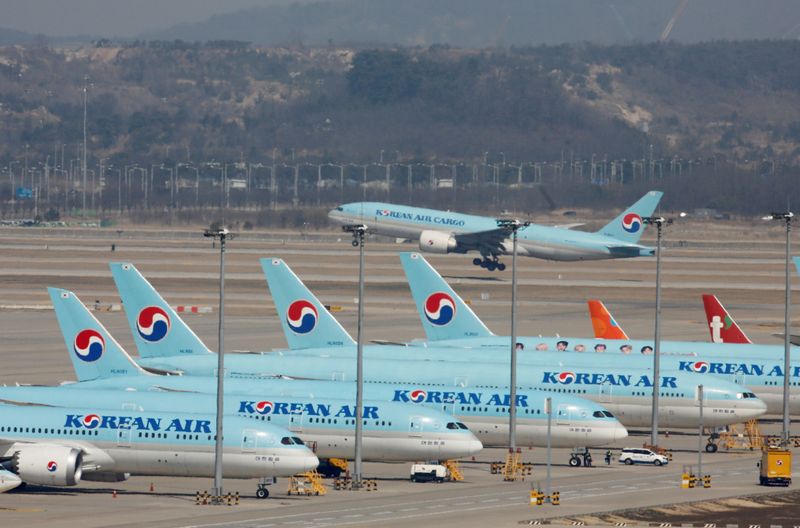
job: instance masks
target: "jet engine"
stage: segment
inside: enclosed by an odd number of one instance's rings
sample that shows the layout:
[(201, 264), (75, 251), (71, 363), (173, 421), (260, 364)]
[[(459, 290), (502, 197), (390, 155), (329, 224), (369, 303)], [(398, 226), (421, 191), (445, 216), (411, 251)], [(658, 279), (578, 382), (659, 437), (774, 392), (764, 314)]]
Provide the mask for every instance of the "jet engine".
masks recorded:
[(420, 236), (419, 247), (421, 251), (442, 254), (453, 252), (457, 246), (457, 242), (455, 238), (452, 234), (433, 230), (424, 230)]
[(12, 458), (12, 471), (18, 475), (24, 482), (34, 484), (56, 486), (74, 486), (81, 480), (83, 455), (80, 449), (57, 445), (35, 444), (18, 444), (18, 448)]

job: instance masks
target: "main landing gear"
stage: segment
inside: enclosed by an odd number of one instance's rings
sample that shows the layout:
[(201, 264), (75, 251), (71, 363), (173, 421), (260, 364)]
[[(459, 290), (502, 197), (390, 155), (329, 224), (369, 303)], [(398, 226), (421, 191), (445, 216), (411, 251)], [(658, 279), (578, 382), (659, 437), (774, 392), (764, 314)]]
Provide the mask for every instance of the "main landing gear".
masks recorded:
[(476, 266), (479, 266), (490, 271), (496, 271), (494, 270), (503, 271), (506, 269), (506, 265), (500, 261), (497, 257), (488, 258), (487, 256), (483, 258), (474, 258), (472, 263)]

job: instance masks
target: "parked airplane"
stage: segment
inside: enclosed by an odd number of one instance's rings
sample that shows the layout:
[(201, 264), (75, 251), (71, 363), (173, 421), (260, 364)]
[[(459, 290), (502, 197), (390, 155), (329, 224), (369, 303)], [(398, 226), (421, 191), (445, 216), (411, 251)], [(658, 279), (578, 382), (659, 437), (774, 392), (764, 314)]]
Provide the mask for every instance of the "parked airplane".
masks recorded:
[[(712, 343), (747, 344), (752, 344), (752, 342), (724, 307), (715, 295), (703, 294), (702, 297)], [(628, 336), (614, 318), (610, 312), (600, 300), (588, 300), (595, 338), (600, 339), (616, 339), (629, 340)]]
[[(59, 408), (34, 405), (15, 405), (1, 404), (0, 409), (0, 460), (4, 469), (18, 475), (23, 482), (48, 486), (75, 486), (82, 480), (121, 481), (132, 475), (196, 477), (210, 477), (214, 475), (215, 420), (212, 415), (181, 412), (142, 412), (127, 410), (102, 410), (96, 406)], [(267, 478), (292, 475), (317, 468), (318, 459), (302, 442), (284, 428), (241, 418), (227, 417), (225, 421), (223, 475), (227, 478)]]
[(2, 493), (15, 488), (22, 484), (22, 479), (17, 475), (11, 472), (4, 469), (0, 469), (0, 493)]
[[(507, 417), (508, 395), (489, 390), (464, 392), (464, 388), (414, 384), (378, 384), (366, 387), (365, 458), (372, 459), (371, 441), (378, 453), (389, 448), (393, 442), (406, 449), (398, 460), (415, 460), (457, 458), (471, 454), (476, 446), (468, 442), (459, 422), (454, 421), (453, 416), (465, 422), (483, 440), (499, 446), (507, 437)], [(96, 390), (94, 399), (116, 407), (128, 404), (149, 409), (214, 407), (208, 396), (197, 394), (216, 392), (215, 378), (160, 376), (143, 371), (71, 292), (52, 289), (51, 296), (79, 383), (58, 387), (0, 387), (0, 399), (17, 400), (23, 397), (39, 403), (77, 403), (85, 394), (72, 395), (57, 392), (65, 387)], [(350, 458), (353, 408), (347, 406), (355, 399), (355, 385), (350, 382), (275, 379), (255, 380), (236, 379), (226, 386), (226, 406), (241, 415), (267, 419), (298, 433), (305, 440), (316, 443), (319, 457)], [(550, 435), (553, 445), (567, 447), (606, 444), (625, 437), (628, 431), (606, 410), (593, 402), (565, 394), (553, 394), (552, 404), (556, 418)], [(519, 391), (518, 396), (519, 417), (517, 434), (520, 446), (546, 446), (546, 417), (543, 413), (544, 399), (550, 395), (537, 391)], [(94, 330), (103, 340), (102, 353), (94, 361), (88, 361), (72, 346), (75, 336), (85, 329)], [(151, 396), (132, 391), (160, 391), (155, 404)], [(413, 439), (409, 447), (402, 444), (405, 437)], [(117, 389), (116, 395), (104, 394), (107, 389)], [(386, 459), (386, 454), (375, 454), (375, 460)], [(343, 439), (330, 439), (337, 432)], [(399, 441), (389, 437), (399, 432)], [(319, 416), (325, 410), (330, 416)]]
[[(416, 341), (408, 344), (426, 347), (456, 347), (461, 348), (504, 347), (509, 345), (509, 337), (494, 335), (474, 312), (456, 293), (420, 253), (401, 253), (400, 258), (427, 337), (427, 341)], [(660, 349), (663, 356), (682, 356), (686, 359), (697, 358), (720, 361), (735, 358), (742, 360), (776, 361), (783, 358), (783, 345), (713, 343), (703, 342), (662, 340)], [(521, 336), (516, 339), (528, 350), (563, 350), (577, 347), (592, 350), (598, 345), (605, 353), (653, 353), (653, 340), (626, 340), (623, 344), (618, 341), (611, 343), (598, 342), (594, 338), (580, 337), (540, 336)]]
[[(370, 232), (419, 241), (419, 250), (436, 253), (465, 253), (478, 250), (482, 257), (473, 259), (474, 264), (492, 271), (505, 269), (505, 264), (498, 261), (500, 256), (511, 252), (510, 232), (499, 226), (495, 218), (376, 202), (359, 202), (341, 205), (329, 212), (329, 219), (340, 224), (366, 224)], [(518, 255), (561, 261), (592, 260), (653, 256), (655, 248), (639, 245), (638, 242), (646, 227), (642, 218), (651, 216), (664, 193), (651, 191), (596, 233), (576, 231), (563, 227), (553, 227), (534, 224), (521, 228), (518, 233)]]
[[(405, 461), (460, 458), (477, 453), (483, 447), (474, 435), (451, 415), (430, 408), (417, 408), (392, 402), (365, 400), (364, 405), (363, 459), (377, 461)], [(285, 397), (264, 390), (245, 396), (225, 393), (225, 413), (266, 421), (287, 428), (314, 446), (319, 458), (354, 458), (354, 443), (355, 409), (352, 399), (343, 399), (334, 393), (326, 397)], [(50, 295), (78, 379), (93, 379), (115, 373), (149, 378), (71, 291), (48, 288)], [(0, 400), (55, 405), (80, 406), (91, 400), (96, 408), (111, 409), (135, 408), (144, 411), (166, 411), (176, 409), (192, 412), (215, 408), (216, 395), (207, 394), (162, 392), (133, 392), (116, 390), (66, 391), (61, 387), (0, 387)], [(209, 380), (211, 386), (207, 392), (216, 393), (215, 380)]]
[(621, 339), (628, 340), (628, 336), (622, 328), (600, 300), (589, 300), (587, 303), (589, 308), (590, 318), (596, 339), (608, 339), (612, 340)]
[[(593, 400), (608, 408), (625, 425), (645, 425), (649, 424), (652, 381), (646, 370), (614, 367), (578, 369), (556, 366), (519, 365), (520, 388), (527, 390), (543, 389), (558, 393), (579, 395)], [(761, 401), (732, 383), (701, 374), (665, 371), (658, 383), (663, 390), (659, 418), (666, 427), (694, 427), (698, 418), (698, 408), (693, 397), (698, 384), (704, 384), (709, 402), (716, 410), (705, 413), (707, 425), (733, 423), (762, 414), (766, 408)], [(375, 359), (371, 357), (364, 363), (364, 380), (368, 383), (390, 383), (435, 384), (482, 388), (507, 388), (508, 372), (506, 366), (495, 362), (446, 361), (429, 358), (415, 361)], [(226, 369), (231, 377), (271, 377), (282, 376), (349, 381), (354, 379), (354, 362), (346, 347), (331, 347), (314, 352), (300, 351), (265, 354), (231, 354), (226, 356)], [(167, 341), (168, 333), (159, 340), (148, 343), (140, 363), (147, 368), (178, 372), (198, 376), (212, 376), (216, 368), (216, 357), (199, 341), (186, 347), (174, 342), (169, 346), (159, 344)], [(303, 309), (295, 326), (304, 331), (314, 330), (316, 323), (308, 318), (309, 313), (314, 319), (324, 310), (312, 296), (307, 300), (314, 310)], [(168, 327), (186, 326), (175, 313)], [(397, 348), (412, 354), (426, 351), (410, 347)], [(195, 354), (176, 355), (175, 350), (198, 350)], [(124, 301), (127, 310), (136, 310), (137, 305)], [(128, 265), (128, 269), (118, 268), (126, 273), (133, 269)], [(138, 332), (137, 327), (132, 325), (132, 332)], [(135, 325), (137, 318), (129, 316)], [(286, 309), (278, 313), (290, 313)]]

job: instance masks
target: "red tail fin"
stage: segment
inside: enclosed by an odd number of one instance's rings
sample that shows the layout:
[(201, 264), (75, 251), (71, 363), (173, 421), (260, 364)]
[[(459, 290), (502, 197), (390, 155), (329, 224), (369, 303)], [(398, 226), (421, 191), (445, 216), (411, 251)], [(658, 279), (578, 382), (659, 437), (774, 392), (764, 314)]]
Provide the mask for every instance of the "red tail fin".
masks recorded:
[(600, 300), (589, 300), (588, 303), (590, 316), (596, 338), (602, 339), (619, 340), (625, 340), (629, 339), (627, 335)]
[(735, 321), (714, 295), (704, 294), (702, 296), (710, 332), (711, 336), (711, 341), (715, 343), (752, 343)]

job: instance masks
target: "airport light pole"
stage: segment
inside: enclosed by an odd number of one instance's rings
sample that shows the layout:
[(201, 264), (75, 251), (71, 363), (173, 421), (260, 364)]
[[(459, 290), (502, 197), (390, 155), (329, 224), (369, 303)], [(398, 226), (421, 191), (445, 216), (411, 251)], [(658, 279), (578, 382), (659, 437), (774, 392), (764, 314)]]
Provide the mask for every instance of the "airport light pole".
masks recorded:
[(660, 378), (660, 352), (661, 330), (660, 326), (661, 310), (661, 280), (660, 275), (661, 263), (662, 235), (663, 227), (672, 223), (672, 219), (666, 219), (662, 217), (643, 217), (642, 220), (645, 225), (655, 225), (657, 229), (656, 262), (656, 273), (655, 328), (653, 358), (653, 374), (652, 407), (651, 419), (652, 423), (651, 440), (651, 446), (658, 446), (658, 421)]
[(516, 378), (517, 353), (516, 346), (516, 302), (517, 268), (516, 264), (518, 244), (518, 230), (529, 225), (531, 222), (524, 222), (517, 219), (498, 219), (497, 222), (498, 227), (512, 232), (512, 281), (511, 304), (510, 372), (509, 418), (509, 450), (514, 450), (516, 446), (516, 387), (517, 383)]
[(353, 234), (352, 246), (359, 247), (359, 275), (357, 321), (357, 349), (356, 382), (355, 439), (353, 489), (359, 489), (362, 484), (362, 454), (363, 432), (363, 313), (364, 291), (364, 242), (367, 226), (362, 224), (342, 225), (343, 231)]
[(782, 444), (785, 447), (789, 445), (791, 424), (790, 412), (790, 375), (791, 371), (790, 362), (790, 305), (791, 295), (790, 272), (790, 240), (791, 224), (794, 217), (792, 212), (788, 211), (786, 212), (774, 212), (769, 215), (764, 217), (765, 220), (772, 220), (783, 221), (786, 227), (785, 236), (785, 288), (784, 333), (784, 371), (783, 394), (783, 415)]
[(697, 386), (697, 395), (699, 406), (699, 423), (698, 446), (698, 471), (697, 475), (699, 479), (703, 479), (702, 462), (702, 452), (703, 448), (702, 444), (703, 432), (704, 396), (704, 388), (702, 384)]
[(545, 400), (545, 411), (547, 415), (547, 456), (546, 479), (546, 485), (545, 490), (547, 501), (551, 502), (550, 498), (552, 493), (551, 490), (551, 467), (552, 463), (551, 448), (552, 450), (551, 441), (552, 408), (552, 398), (548, 396)]
[(226, 240), (232, 237), (227, 229), (223, 228), (205, 230), (204, 236), (220, 240), (220, 265), (219, 290), (218, 349), (216, 415), (215, 462), (213, 500), (214, 504), (223, 504), (222, 498), (223, 492), (223, 442), (224, 382), (224, 270), (225, 245)]

